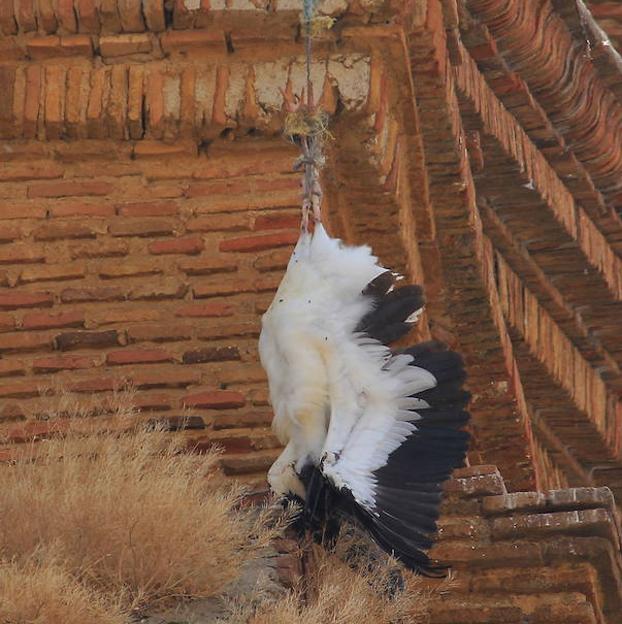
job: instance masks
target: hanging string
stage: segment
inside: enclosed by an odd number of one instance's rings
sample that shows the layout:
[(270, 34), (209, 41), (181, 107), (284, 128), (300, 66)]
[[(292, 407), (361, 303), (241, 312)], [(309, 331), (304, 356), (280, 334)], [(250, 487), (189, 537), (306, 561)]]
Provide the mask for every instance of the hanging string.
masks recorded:
[(316, 0), (303, 0), (303, 19), (306, 32), (305, 50), (306, 62), (307, 96), (307, 106), (310, 110), (314, 106), (312, 90), (311, 72), (312, 52), (312, 23), (316, 7)]
[(323, 140), (328, 135), (327, 124), (327, 116), (317, 108), (313, 89), (312, 70), (313, 39), (322, 28), (331, 28), (333, 21), (331, 17), (326, 20), (315, 16), (317, 0), (303, 0), (302, 23), (305, 33), (306, 94), (296, 95), (294, 101), (287, 102), (289, 111), (285, 121), (285, 131), (301, 148), (302, 154), (296, 164), (296, 168), (303, 168), (302, 231), (308, 231), (311, 214), (315, 223), (321, 222), (321, 209), (322, 191), (319, 179), (319, 171), (324, 161), (322, 149)]

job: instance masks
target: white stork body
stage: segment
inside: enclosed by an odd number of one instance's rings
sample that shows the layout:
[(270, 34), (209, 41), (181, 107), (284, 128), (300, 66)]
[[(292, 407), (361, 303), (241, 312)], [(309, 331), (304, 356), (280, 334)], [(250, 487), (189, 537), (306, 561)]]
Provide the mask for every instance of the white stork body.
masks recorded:
[[(385, 549), (396, 553), (413, 568), (419, 564), (412, 559), (427, 542), (424, 534), (435, 522), (424, 517), (423, 528), (412, 527), (419, 540), (401, 535), (411, 519), (438, 498), (437, 486), (406, 504), (406, 518), (396, 518), (395, 506), (399, 492), (413, 475), (403, 474), (404, 483), (390, 484), (400, 453), (425, 441), (423, 433), (418, 436), (418, 421), (426, 420), (422, 413), (432, 414), (431, 405), (422, 395), (440, 385), (434, 368), (452, 369), (448, 379), (461, 382), (461, 368), (457, 369), (455, 359), (438, 356), (438, 348), (420, 350), (421, 366), (415, 353), (394, 354), (385, 344), (405, 333), (421, 312), (421, 292), (417, 287), (393, 288), (394, 276), (377, 262), (369, 247), (348, 247), (329, 237), (319, 222), (313, 233), (302, 232), (273, 301), (263, 318), (259, 347), (261, 361), (267, 373), (274, 416), (273, 427), (285, 450), (270, 469), (268, 479), (273, 490), (280, 495), (294, 494), (309, 502), (311, 484), (302, 476), (308, 468), (317, 471), (328, 488), (354, 501), (350, 514), (358, 517)], [(430, 472), (435, 484), (464, 457), (465, 443), (462, 435), (460, 444), (450, 436), (453, 446), (460, 447)], [(464, 405), (464, 393), (458, 393), (457, 404)], [(456, 383), (452, 383), (448, 399), (456, 393)], [(389, 520), (383, 524), (381, 515), (386, 512)], [(418, 462), (408, 460), (409, 470)], [(388, 503), (381, 509), (381, 499)]]

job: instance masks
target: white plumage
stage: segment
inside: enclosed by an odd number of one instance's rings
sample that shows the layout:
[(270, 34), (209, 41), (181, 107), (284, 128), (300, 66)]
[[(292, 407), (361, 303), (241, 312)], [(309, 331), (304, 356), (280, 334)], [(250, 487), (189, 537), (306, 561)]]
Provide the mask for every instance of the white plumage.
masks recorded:
[[(413, 568), (413, 553), (428, 545), (427, 539), (413, 539), (403, 534), (413, 516), (418, 516), (417, 506), (438, 504), (438, 488), (427, 489), (408, 504), (403, 518), (394, 510), (383, 509), (380, 499), (389, 499), (407, 484), (412, 475), (404, 475), (403, 483), (389, 483), (398, 466), (393, 460), (398, 449), (417, 441), (419, 421), (434, 408), (422, 395), (439, 386), (439, 379), (426, 363), (430, 359), (446, 361), (423, 353), (421, 366), (413, 353), (394, 353), (373, 334), (382, 335), (386, 326), (403, 336), (421, 312), (420, 290), (394, 289), (395, 276), (380, 265), (368, 246), (349, 247), (330, 237), (319, 222), (312, 233), (303, 230), (273, 301), (263, 318), (259, 347), (261, 361), (268, 375), (271, 401), (274, 411), (273, 429), (286, 448), (269, 471), (268, 480), (273, 490), (280, 495), (295, 495), (317, 508), (316, 486), (303, 477), (307, 468), (319, 472), (326, 487), (355, 501), (350, 514), (363, 522), (385, 549), (394, 552)], [(460, 448), (429, 473), (435, 483), (463, 459), (466, 446), (462, 435)], [(462, 380), (462, 368), (455, 375), (455, 360), (449, 362), (452, 395)], [(460, 409), (465, 404), (463, 392), (458, 399)], [(405, 527), (388, 526), (396, 519)], [(383, 514), (389, 514), (391, 521), (383, 524)]]

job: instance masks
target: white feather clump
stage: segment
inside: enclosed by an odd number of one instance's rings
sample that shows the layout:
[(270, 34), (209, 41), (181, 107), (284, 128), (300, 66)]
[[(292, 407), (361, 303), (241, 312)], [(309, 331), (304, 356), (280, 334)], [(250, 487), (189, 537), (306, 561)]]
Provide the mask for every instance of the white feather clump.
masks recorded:
[(292, 492), (304, 497), (304, 491), (296, 475), (309, 461), (319, 467), (338, 489), (346, 485), (359, 504), (372, 509), (374, 495), (374, 479), (372, 472), (386, 463), (388, 457), (416, 428), (404, 419), (416, 419), (410, 394), (436, 385), (436, 379), (426, 370), (410, 365), (413, 357), (403, 355), (393, 356), (386, 346), (354, 330), (373, 304), (372, 299), (361, 294), (367, 285), (386, 271), (368, 246), (345, 246), (340, 240), (329, 237), (322, 225), (317, 223), (314, 233), (303, 232), (294, 250), (285, 275), (269, 308), (263, 317), (259, 348), (261, 361), (268, 375), (271, 401), (275, 413), (273, 427), (280, 440), (286, 447), (269, 472), (268, 478), (273, 490), (281, 494)]

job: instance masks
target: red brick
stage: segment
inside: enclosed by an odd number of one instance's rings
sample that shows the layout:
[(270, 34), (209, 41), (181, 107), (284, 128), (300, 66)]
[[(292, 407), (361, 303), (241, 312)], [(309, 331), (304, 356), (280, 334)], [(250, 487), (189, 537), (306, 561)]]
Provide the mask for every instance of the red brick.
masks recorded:
[(149, 279), (148, 283), (132, 288), (129, 294), (129, 299), (134, 300), (160, 300), (172, 298), (183, 298), (188, 290), (188, 285), (184, 283), (180, 282), (178, 278), (165, 278), (158, 281)]
[(106, 358), (106, 364), (111, 365), (141, 364), (150, 363), (160, 363), (173, 361), (173, 357), (167, 352), (157, 349), (124, 349), (109, 353)]
[(129, 247), (125, 241), (115, 240), (99, 240), (70, 245), (69, 249), (71, 257), (75, 259), (82, 258), (115, 257), (120, 257), (129, 254)]
[(237, 196), (243, 196), (254, 192), (251, 181), (247, 178), (234, 178), (228, 179), (217, 179), (206, 182), (192, 183), (188, 186), (187, 195), (190, 198), (196, 198), (216, 196), (220, 195)]
[(290, 215), (274, 214), (276, 215), (261, 215), (256, 218), (252, 228), (256, 231), (261, 230), (288, 229), (294, 229), (298, 233), (300, 227), (301, 217), (298, 211), (296, 214)]
[(49, 438), (55, 435), (65, 433), (69, 430), (70, 424), (69, 419), (57, 419), (45, 421), (32, 421), (9, 431), (8, 436), (9, 440), (15, 443), (22, 443), (36, 440)]
[(77, 27), (76, 16), (74, 11), (73, 0), (57, 0), (57, 9), (56, 14), (59, 22), (62, 27), (69, 32), (73, 33), (77, 32)]
[(36, 359), (33, 363), (33, 371), (36, 373), (49, 373), (64, 370), (75, 370), (92, 368), (98, 364), (93, 358), (85, 356), (54, 356), (50, 357)]
[(197, 393), (183, 397), (182, 401), (184, 406), (199, 408), (228, 409), (243, 407), (246, 402), (245, 396), (239, 392), (233, 391), (224, 391), (217, 390), (213, 391), (206, 391)]
[(88, 99), (86, 117), (87, 132), (90, 138), (103, 138), (105, 133), (104, 130), (105, 127), (101, 120), (104, 114), (103, 103), (109, 76), (109, 68), (98, 68), (91, 71), (89, 96)]
[(43, 249), (37, 245), (16, 243), (17, 244), (3, 245), (0, 249), (0, 264), (22, 264), (39, 263), (45, 261), (45, 255)]
[(292, 245), (296, 243), (299, 236), (299, 232), (283, 232), (274, 234), (251, 236), (222, 240), (219, 246), (220, 251), (227, 252), (255, 252), (279, 247)]
[(250, 220), (248, 215), (244, 214), (235, 214), (231, 215), (223, 214), (215, 214), (211, 216), (190, 219), (186, 224), (187, 231), (199, 231), (204, 232), (223, 231), (241, 231), (250, 229)]
[(31, 184), (28, 188), (28, 197), (33, 198), (48, 198), (70, 196), (104, 196), (110, 194), (113, 189), (113, 185), (107, 182), (93, 181), (78, 182), (74, 181), (42, 182), (43, 183)]
[(192, 335), (192, 326), (177, 323), (169, 323), (165, 324), (153, 324), (131, 327), (127, 330), (129, 342), (140, 342), (144, 341), (161, 342), (177, 341), (190, 339)]
[(97, 268), (97, 272), (102, 279), (108, 279), (143, 276), (162, 273), (162, 268), (153, 264), (153, 262), (139, 261), (118, 261), (116, 260), (103, 263)]
[(37, 28), (37, 24), (35, 14), (34, 0), (17, 0), (16, 13), (15, 15), (19, 26), (22, 31), (25, 32), (35, 31)]
[(152, 219), (129, 220), (121, 219), (110, 224), (109, 229), (110, 234), (117, 237), (126, 236), (131, 236), (146, 237), (168, 235), (173, 234), (176, 226), (174, 222), (166, 220)]
[(215, 419), (213, 425), (214, 430), (228, 429), (233, 428), (258, 427), (265, 427), (269, 426), (272, 420), (272, 412), (253, 412), (249, 413), (245, 411), (244, 413), (228, 414), (219, 414)]
[(196, 440), (194, 447), (195, 452), (204, 452), (215, 447), (221, 448), (225, 454), (247, 453), (252, 452), (255, 448), (250, 437), (245, 435), (227, 435), (229, 436), (215, 438), (212, 436)]
[(603, 2), (601, 5), (597, 2), (591, 2), (589, 7), (591, 12), (595, 17), (604, 18), (622, 18), (622, 6), (620, 6), (616, 0), (611, 0), (608, 2)]
[(92, 379), (86, 379), (70, 383), (69, 386), (69, 390), (76, 392), (93, 393), (110, 391), (114, 391), (119, 385), (119, 381), (113, 378), (109, 377), (108, 378), (99, 376)]
[(288, 249), (280, 249), (260, 256), (255, 259), (252, 266), (259, 271), (264, 272), (278, 270), (284, 270), (287, 266), (292, 252)]
[(10, 331), (15, 328), (16, 324), (15, 319), (12, 315), (4, 313), (0, 313), (0, 332)]
[(141, 388), (172, 387), (186, 387), (200, 382), (200, 372), (192, 370), (188, 368), (182, 369), (178, 367), (172, 368), (161, 366), (154, 370), (137, 372), (132, 375), (132, 381), (136, 387)]
[(211, 347), (186, 351), (183, 356), (182, 360), (184, 364), (192, 364), (223, 361), (241, 360), (238, 347), (228, 346), (226, 347)]
[(35, 332), (22, 332), (11, 334), (3, 334), (0, 343), (0, 352), (19, 351), (32, 351), (52, 349), (52, 337), (46, 334), (42, 334)]
[[(0, 57), (5, 61), (18, 61), (25, 60), (26, 56), (22, 48), (19, 44), (19, 38), (15, 37), (0, 37)], [(15, 114), (17, 115), (22, 112), (17, 108), (22, 106), (21, 98), (18, 104), (14, 98), (14, 101), (16, 105), (15, 110)], [(21, 134), (17, 128), (15, 128), (17, 135)]]
[(477, 497), (491, 495), (498, 495), (506, 493), (505, 485), (498, 471), (495, 473), (489, 473), (461, 478), (454, 478), (446, 482), (444, 488), (447, 493), (459, 493), (463, 496), (468, 497)]
[(54, 338), (56, 349), (63, 351), (72, 349), (93, 348), (98, 348), (114, 346), (118, 346), (124, 342), (122, 335), (115, 330), (108, 330), (104, 331), (78, 331), (59, 334)]
[(22, 269), (19, 278), (19, 283), (32, 283), (44, 281), (62, 281), (82, 278), (85, 274), (85, 266), (72, 264), (70, 265), (40, 265), (32, 266)]
[(0, 27), (5, 35), (15, 34), (18, 32), (16, 20), (15, 22), (14, 6), (13, 2), (0, 2)]
[(92, 56), (92, 45), (91, 38), (85, 35), (73, 35), (69, 36), (61, 36), (61, 52), (63, 56), (73, 56), (88, 57)]
[[(3, 382), (0, 386), (0, 398), (30, 398), (39, 396), (40, 392), (38, 384), (33, 381), (25, 381), (23, 382), (10, 382), (12, 383)], [(8, 437), (12, 437), (10, 433)]]
[(84, 324), (84, 313), (75, 311), (55, 314), (41, 313), (29, 313), (24, 315), (21, 321), (21, 327), (25, 329), (49, 329), (71, 327), (82, 327)]
[(152, 32), (163, 32), (166, 28), (166, 24), (163, 3), (159, 0), (143, 0), (143, 11), (147, 25), (148, 30)]
[(140, 65), (134, 64), (129, 67), (128, 92), (128, 108), (127, 112), (129, 135), (131, 139), (135, 140), (142, 139), (143, 135), (143, 96), (144, 68)]
[(124, 35), (101, 36), (99, 40), (99, 46), (102, 56), (114, 57), (121, 56), (144, 53), (150, 53), (152, 49), (151, 37), (147, 34), (122, 34)]
[(26, 70), (26, 91), (24, 109), (24, 115), (23, 130), (25, 138), (34, 138), (36, 135), (40, 104), (40, 98), (42, 78), (42, 72), (41, 68), (35, 65), (29, 65)]
[(267, 451), (257, 452), (257, 451), (249, 454), (231, 455), (225, 456), (221, 459), (220, 464), (225, 475), (230, 476), (261, 472), (266, 472), (278, 456), (279, 451)]
[(173, 52), (179, 50), (183, 50), (195, 48), (203, 48), (207, 46), (215, 46), (221, 48), (223, 52), (226, 48), (224, 32), (214, 29), (208, 30), (169, 30), (161, 36), (161, 43), (163, 50), (167, 53)]
[(197, 326), (197, 337), (202, 340), (214, 340), (222, 338), (243, 337), (249, 337), (258, 338), (260, 331), (259, 319), (256, 319), (251, 322), (229, 322), (225, 324), (218, 324), (207, 327)]
[(28, 40), (26, 46), (29, 57), (34, 60), (43, 60), (59, 56), (61, 52), (60, 37), (58, 36), (46, 36), (44, 37), (35, 37)]
[(114, 207), (103, 203), (92, 204), (76, 201), (67, 201), (63, 202), (59, 202), (50, 207), (49, 212), (51, 216), (56, 217), (91, 216), (102, 217), (114, 216), (115, 212)]
[(79, 31), (89, 33), (98, 33), (100, 26), (98, 16), (96, 0), (76, 0), (75, 5), (79, 23)]
[(221, 273), (228, 273), (235, 272), (238, 268), (236, 263), (229, 260), (225, 260), (218, 258), (208, 258), (202, 257), (194, 259), (181, 260), (178, 265), (181, 271), (189, 275), (205, 275)]
[(38, 241), (50, 241), (68, 239), (95, 238), (97, 231), (91, 227), (80, 222), (73, 222), (69, 223), (48, 223), (37, 228), (33, 233), (34, 239)]
[(44, 307), (51, 307), (54, 301), (52, 295), (48, 293), (16, 292), (8, 293), (0, 293), (0, 309), (14, 309), (21, 308)]
[(133, 398), (133, 403), (136, 408), (142, 411), (158, 411), (167, 410), (173, 407), (174, 401), (172, 397), (166, 394), (153, 394), (142, 392)]
[(24, 362), (16, 360), (10, 360), (2, 359), (0, 362), (0, 377), (7, 377), (19, 375), (24, 375), (26, 372), (26, 367)]
[(197, 153), (197, 144), (193, 141), (177, 141), (172, 144), (154, 140), (141, 140), (135, 144), (133, 151), (134, 158), (154, 158), (186, 156), (196, 157)]
[(141, 5), (134, 0), (117, 0), (118, 4), (119, 17), (120, 17), (122, 28), (124, 32), (144, 32), (145, 26), (142, 15)]
[(34, 179), (53, 179), (63, 177), (64, 168), (55, 162), (46, 161), (36, 162), (16, 163), (3, 166), (0, 170), (0, 181), (24, 181)]
[(121, 323), (125, 324), (159, 320), (161, 315), (159, 311), (151, 308), (146, 308), (132, 309), (125, 306), (115, 309), (96, 309), (90, 312), (87, 317), (87, 327), (93, 327)]
[(198, 237), (189, 237), (185, 238), (182, 238), (151, 242), (148, 246), (149, 252), (155, 255), (168, 254), (185, 254), (192, 255), (200, 253), (204, 248), (204, 244), (202, 239)]
[(156, 216), (169, 216), (176, 215), (178, 211), (177, 203), (173, 201), (150, 201), (145, 202), (136, 202), (116, 205), (116, 210), (119, 215), (133, 217)]
[[(62, 65), (47, 65), (45, 71), (45, 81), (46, 85), (44, 99), (45, 134), (48, 140), (56, 140), (61, 138), (63, 121), (63, 105), (66, 80), (66, 68)], [(54, 184), (62, 184), (62, 182), (51, 183)]]
[(0, 243), (5, 243), (14, 241), (20, 239), (23, 233), (22, 229), (16, 226), (4, 225), (0, 224)]
[(34, 203), (5, 203), (2, 208), (2, 220), (13, 219), (39, 219), (47, 217), (47, 209), (38, 202)]
[(244, 278), (246, 279), (232, 278), (227, 279), (219, 278), (215, 278), (202, 280), (193, 284), (193, 293), (195, 298), (205, 298), (209, 297), (233, 295), (241, 293), (260, 292), (275, 291), (281, 280), (281, 275), (274, 275), (257, 279)]
[(38, 22), (41, 29), (48, 34), (51, 33), (56, 32), (58, 24), (54, 10), (53, 0), (38, 0)]
[(64, 289), (61, 293), (61, 300), (65, 303), (92, 302), (111, 301), (122, 300), (126, 298), (126, 294), (123, 289), (115, 287), (94, 287), (92, 288), (72, 288)]
[(189, 304), (177, 309), (176, 316), (182, 317), (199, 318), (207, 318), (232, 316), (235, 313), (233, 307), (229, 305), (221, 303), (200, 303), (195, 304)]

